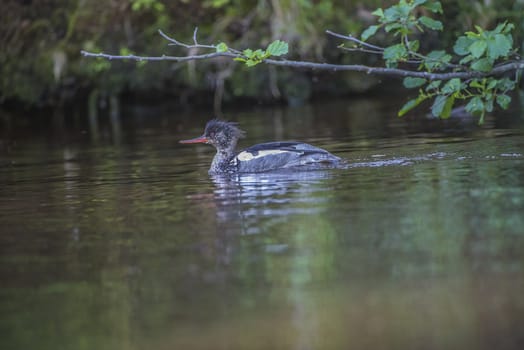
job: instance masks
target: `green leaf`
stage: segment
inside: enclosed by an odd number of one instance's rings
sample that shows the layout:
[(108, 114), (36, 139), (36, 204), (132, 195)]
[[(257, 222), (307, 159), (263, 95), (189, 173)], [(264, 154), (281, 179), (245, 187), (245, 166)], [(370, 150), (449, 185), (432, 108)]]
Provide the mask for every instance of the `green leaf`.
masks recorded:
[(461, 64), (466, 64), (476, 59), (471, 55), (468, 55), (466, 56), (458, 62)]
[(468, 48), (469, 51), (474, 58), (479, 58), (483, 55), (486, 50), (488, 46), (487, 42), (484, 40), (477, 40), (472, 43)]
[(473, 41), (473, 39), (464, 36), (460, 36), (457, 40), (453, 48), (455, 53), (462, 56), (467, 55), (470, 53), (469, 48)]
[(266, 53), (269, 53), (269, 55), (274, 56), (280, 56), (284, 55), (288, 53), (288, 43), (280, 40), (274, 40), (267, 48)]
[(228, 51), (228, 47), (225, 43), (221, 42), (216, 46), (216, 52), (218, 53), (222, 53)]
[(389, 24), (384, 27), (384, 30), (389, 33), (389, 32), (393, 30), (402, 29), (403, 27), (403, 25), (399, 23), (395, 22)]
[(256, 49), (252, 54), (252, 58), (256, 59), (260, 59), (259, 60), (269, 56), (267, 53), (268, 52), (261, 49)]
[(423, 5), (423, 7), (429, 10), (434, 13), (443, 13), (443, 11), (441, 3), (438, 1), (433, 1), (435, 2), (430, 2)]
[(405, 114), (417, 106), (423, 101), (425, 100), (425, 97), (421, 96), (418, 96), (417, 98), (410, 100), (404, 104), (402, 108), (399, 110), (398, 115), (400, 117), (404, 116)]
[(482, 58), (478, 60), (471, 64), (471, 68), (474, 70), (484, 72), (488, 72), (492, 70), (493, 63), (488, 59), (486, 58)]
[(395, 44), (397, 45), (390, 46), (385, 49), (383, 53), (383, 57), (386, 61), (391, 62), (395, 62), (403, 59), (406, 58), (408, 53), (404, 45), (400, 44)]
[(506, 27), (507, 22), (504, 22), (497, 25), (497, 26), (492, 32), (497, 34), (502, 33), (504, 32), (504, 28)]
[(246, 58), (238, 57), (233, 60), (243, 62), (249, 67), (255, 66), (256, 65), (262, 62), (263, 59), (267, 58), (270, 54), (266, 51), (259, 49), (258, 49), (254, 51), (251, 49), (245, 49), (242, 53), (245, 57)]
[(436, 97), (433, 104), (431, 108), (432, 115), (436, 117), (438, 117), (441, 115), (442, 111), (444, 108), (445, 103), (447, 99), (447, 96), (443, 95), (440, 95)]
[(471, 114), (476, 115), (478, 115), (484, 112), (484, 104), (480, 96), (474, 96), (468, 103), (465, 107), (466, 111)]
[(424, 61), (424, 64), (428, 70), (433, 70), (437, 69), (446, 68), (446, 65), (450, 62), (452, 57), (443, 50), (434, 50), (436, 51), (432, 51), (426, 56), (429, 58)]
[(508, 34), (510, 31), (514, 29), (514, 27), (515, 27), (513, 23), (509, 23), (505, 22), (503, 23), (498, 25), (494, 32), (505, 34)]
[(493, 95), (490, 94), (486, 99), (485, 104), (484, 102), (485, 110), (490, 113), (493, 111), (494, 100)]
[(252, 67), (262, 62), (259, 60), (252, 60), (250, 59), (245, 62), (245, 63), (248, 67)]
[(444, 56), (446, 55), (446, 52), (443, 50), (434, 50), (427, 54), (427, 57), (433, 60), (439, 60)]
[(487, 55), (490, 59), (494, 60), (500, 57), (507, 57), (510, 53), (512, 49), (513, 44), (513, 40), (511, 35), (497, 34), (492, 39), (487, 42)]
[(408, 41), (408, 47), (410, 51), (417, 52), (419, 50), (420, 44), (419, 40)]
[(377, 25), (372, 25), (362, 32), (361, 37), (362, 40), (365, 41), (376, 33), (379, 28), (379, 26)]
[(441, 92), (444, 94), (449, 94), (460, 91), (462, 86), (461, 80), (458, 78), (455, 78), (451, 79), (442, 87)]
[(469, 32), (465, 32), (466, 37), (473, 40), (477, 39), (481, 37), (480, 34), (474, 32), (468, 31)]
[(455, 100), (455, 95), (450, 95), (446, 100), (444, 107), (440, 116), (442, 119), (446, 119), (450, 117)]
[(431, 108), (432, 114), (432, 115), (436, 117), (440, 117), (444, 119), (448, 118), (451, 114), (452, 107), (456, 98), (452, 95), (450, 96), (444, 95), (440, 95), (438, 96), (437, 96)]
[(472, 88), (483, 89), (484, 87), (484, 85), (477, 79), (475, 79), (473, 80), (469, 83), (470, 88), (471, 87)]
[(394, 22), (401, 19), (406, 18), (407, 18), (411, 9), (411, 7), (407, 5), (405, 1), (401, 1), (396, 5), (392, 6), (388, 8), (384, 11), (384, 16), (382, 20), (386, 22)]
[(438, 21), (426, 16), (423, 16), (419, 18), (419, 21), (426, 27), (433, 30), (443, 30), (443, 27), (442, 22)]
[(451, 61), (452, 57), (451, 55), (447, 54), (446, 54), (441, 57), (441, 61), (444, 63), (449, 63)]
[(484, 29), (478, 25), (474, 25), (475, 28), (479, 34), (480, 34), (484, 33)]
[(496, 79), (490, 78), (489, 82), (487, 86), (487, 90), (490, 90), (496, 87), (499, 81)]
[(507, 109), (511, 101), (511, 97), (505, 94), (500, 94), (502, 95), (497, 95), (496, 100), (497, 103), (501, 108), (506, 109)]
[(403, 83), (404, 87), (409, 88), (415, 88), (424, 85), (427, 81), (426, 79), (417, 77), (406, 77), (405, 79), (404, 77)]
[(384, 13), (382, 8), (379, 8), (372, 12), (372, 15), (374, 15), (380, 18), (383, 18), (384, 17)]
[(435, 90), (438, 89), (442, 82), (441, 80), (436, 80), (432, 82), (426, 86), (425, 91)]
[(496, 80), (497, 82), (497, 86), (496, 84), (497, 89), (498, 89), (504, 92), (515, 89), (516, 81), (514, 81), (508, 78), (505, 78)]

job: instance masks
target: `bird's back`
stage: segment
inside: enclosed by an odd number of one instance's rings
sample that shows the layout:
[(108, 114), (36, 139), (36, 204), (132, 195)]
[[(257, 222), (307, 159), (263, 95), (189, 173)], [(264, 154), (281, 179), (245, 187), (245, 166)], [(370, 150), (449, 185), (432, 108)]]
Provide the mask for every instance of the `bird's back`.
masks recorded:
[(231, 162), (235, 165), (239, 172), (250, 173), (269, 171), (271, 170), (288, 168), (317, 163), (326, 163), (331, 164), (339, 162), (340, 158), (335, 156), (323, 149), (305, 143), (287, 141), (283, 142), (273, 142), (258, 144), (250, 147), (242, 151), (235, 156)]

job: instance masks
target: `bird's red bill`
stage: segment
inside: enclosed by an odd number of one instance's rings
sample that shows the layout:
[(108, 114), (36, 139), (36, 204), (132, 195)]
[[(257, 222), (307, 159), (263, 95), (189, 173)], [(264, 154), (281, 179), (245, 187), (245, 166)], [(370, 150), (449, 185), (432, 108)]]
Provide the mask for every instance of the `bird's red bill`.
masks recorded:
[(207, 143), (208, 141), (207, 137), (201, 136), (196, 138), (186, 140), (182, 140), (178, 142), (184, 144), (202, 143)]

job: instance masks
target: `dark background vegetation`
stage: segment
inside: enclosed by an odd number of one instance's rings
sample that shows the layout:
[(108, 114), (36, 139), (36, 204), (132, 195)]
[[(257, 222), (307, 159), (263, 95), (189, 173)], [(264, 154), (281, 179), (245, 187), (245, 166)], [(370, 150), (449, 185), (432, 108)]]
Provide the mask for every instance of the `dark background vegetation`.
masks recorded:
[[(288, 58), (321, 62), (378, 64), (378, 58), (342, 52), (335, 47), (341, 42), (324, 35), (325, 29), (356, 34), (374, 21), (371, 11), (378, 7), (387, 7), (396, 1), (306, 0), (268, 0), (264, 1), (216, 0), (191, 1), (131, 0), (94, 1), (90, 0), (9, 0), (3, 2), (0, 26), (0, 105), (5, 108), (52, 107), (76, 101), (87, 101), (90, 96), (97, 99), (110, 96), (142, 102), (156, 103), (167, 99), (181, 104), (212, 103), (217, 87), (223, 88), (220, 98), (224, 103), (255, 100), (261, 102), (303, 101), (315, 96), (336, 96), (366, 92), (382, 86), (376, 78), (348, 72), (327, 73), (277, 68), (260, 65), (251, 69), (226, 59), (185, 63), (112, 61), (81, 57), (80, 50), (117, 54), (160, 55), (187, 55), (188, 51), (170, 46), (158, 33), (158, 28), (182, 41), (191, 42), (195, 27), (199, 27), (198, 36), (200, 43), (225, 42), (238, 49), (264, 47), (274, 39), (283, 39), (291, 45)], [(428, 33), (422, 42), (429, 48), (450, 48), (457, 36), (477, 25), (488, 29), (505, 20), (514, 23), (516, 44), (520, 46), (524, 28), (523, 1), (504, 0), (490, 1), (444, 0), (444, 33)]]

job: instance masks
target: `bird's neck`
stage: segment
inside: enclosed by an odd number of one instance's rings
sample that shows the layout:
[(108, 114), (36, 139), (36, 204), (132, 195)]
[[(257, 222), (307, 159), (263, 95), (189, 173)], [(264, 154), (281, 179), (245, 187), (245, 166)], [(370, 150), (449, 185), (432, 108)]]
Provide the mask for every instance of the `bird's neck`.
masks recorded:
[(230, 162), (234, 155), (235, 151), (235, 145), (231, 145), (233, 146), (226, 149), (218, 149), (216, 154), (214, 157), (209, 170), (210, 173), (223, 173), (228, 171), (231, 165)]

